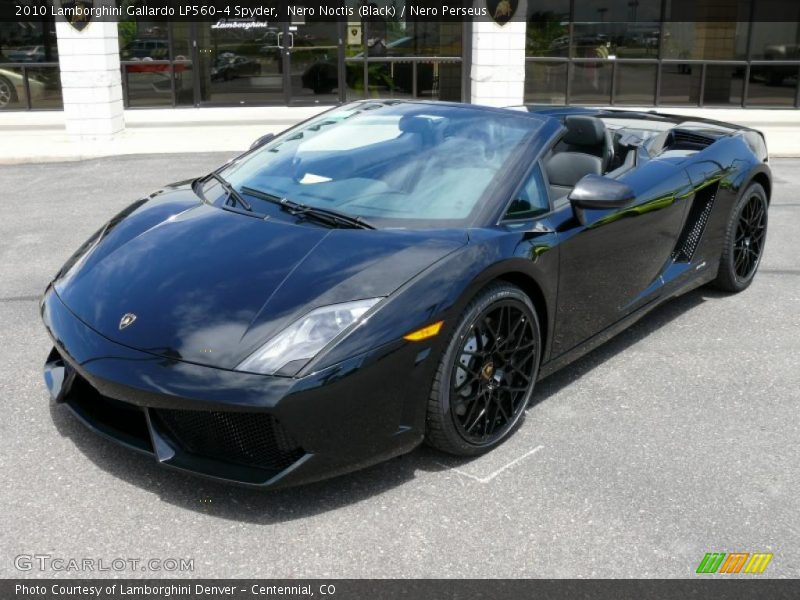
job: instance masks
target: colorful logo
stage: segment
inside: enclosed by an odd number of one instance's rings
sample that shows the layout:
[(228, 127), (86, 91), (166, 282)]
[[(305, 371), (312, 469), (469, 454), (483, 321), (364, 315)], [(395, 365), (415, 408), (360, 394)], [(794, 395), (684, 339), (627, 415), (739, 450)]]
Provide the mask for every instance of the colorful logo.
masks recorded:
[(767, 566), (773, 557), (773, 553), (706, 553), (697, 568), (696, 573), (701, 574), (737, 574), (741, 573), (754, 574), (760, 574), (764, 572)]

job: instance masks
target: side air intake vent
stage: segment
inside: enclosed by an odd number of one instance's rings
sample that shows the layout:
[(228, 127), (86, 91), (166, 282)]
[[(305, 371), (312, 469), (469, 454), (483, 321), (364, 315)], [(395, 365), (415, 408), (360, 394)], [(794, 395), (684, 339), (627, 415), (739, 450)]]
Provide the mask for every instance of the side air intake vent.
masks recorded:
[(717, 138), (684, 129), (672, 129), (669, 134), (665, 144), (665, 149), (676, 150), (701, 150), (709, 146), (715, 142)]
[(719, 185), (719, 181), (697, 192), (694, 199), (685, 224), (672, 255), (673, 260), (677, 262), (691, 262), (707, 224), (710, 215), (712, 210)]

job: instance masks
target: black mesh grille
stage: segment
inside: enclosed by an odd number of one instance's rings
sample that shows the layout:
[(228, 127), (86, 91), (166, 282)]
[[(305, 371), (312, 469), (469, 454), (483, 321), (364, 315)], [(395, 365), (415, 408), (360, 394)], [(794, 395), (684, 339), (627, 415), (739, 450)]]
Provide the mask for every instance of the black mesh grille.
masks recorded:
[(279, 422), (271, 415), (260, 413), (215, 412), (159, 409), (157, 413), (170, 435), (187, 451), (199, 456), (278, 472), (292, 465), (305, 453)]
[(707, 187), (696, 194), (686, 223), (673, 253), (673, 259), (677, 262), (691, 262), (712, 211), (718, 184)]

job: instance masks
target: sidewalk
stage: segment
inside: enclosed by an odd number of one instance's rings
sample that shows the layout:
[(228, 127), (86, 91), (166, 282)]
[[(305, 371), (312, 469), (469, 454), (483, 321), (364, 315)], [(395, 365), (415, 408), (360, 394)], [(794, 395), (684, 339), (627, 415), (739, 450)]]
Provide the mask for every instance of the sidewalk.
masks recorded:
[[(277, 133), (328, 108), (324, 107), (225, 107), (227, 108), (145, 109), (125, 111), (126, 131), (111, 142), (77, 142), (70, 140), (64, 129), (63, 113), (58, 111), (24, 112), (0, 112), (0, 164), (71, 161), (112, 155), (207, 152), (239, 152), (247, 149), (252, 142), (266, 133)], [(759, 129), (765, 133), (771, 157), (800, 157), (800, 110), (768, 110), (669, 108), (657, 109), (662, 112), (727, 121)], [(630, 110), (654, 110), (650, 108), (634, 108)]]
[(246, 107), (125, 110), (126, 130), (112, 141), (75, 142), (65, 132), (63, 111), (14, 112), (0, 112), (0, 164), (73, 161), (112, 155), (207, 152), (240, 152), (246, 149), (258, 138), (268, 133), (277, 133), (330, 107)]

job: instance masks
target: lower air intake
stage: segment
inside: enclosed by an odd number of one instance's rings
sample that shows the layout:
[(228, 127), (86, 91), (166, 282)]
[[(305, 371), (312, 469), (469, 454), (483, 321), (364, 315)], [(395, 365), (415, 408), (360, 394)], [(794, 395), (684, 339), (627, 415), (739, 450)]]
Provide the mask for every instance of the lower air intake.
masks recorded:
[(185, 450), (195, 455), (231, 463), (277, 472), (282, 471), (306, 454), (274, 416), (262, 413), (232, 412), (216, 412), (158, 409), (157, 414), (170, 436)]

